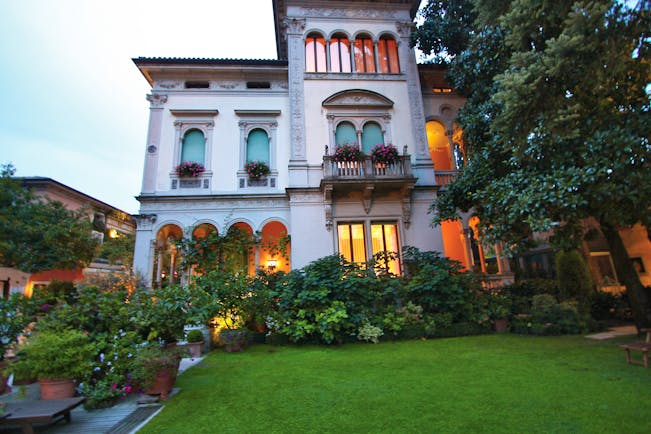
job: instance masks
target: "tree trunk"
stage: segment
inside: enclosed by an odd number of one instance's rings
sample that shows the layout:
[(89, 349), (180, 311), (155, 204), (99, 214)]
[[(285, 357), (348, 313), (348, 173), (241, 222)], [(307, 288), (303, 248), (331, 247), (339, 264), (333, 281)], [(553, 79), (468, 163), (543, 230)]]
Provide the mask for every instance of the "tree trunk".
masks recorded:
[(610, 253), (614, 264), (618, 279), (626, 288), (629, 301), (637, 328), (651, 328), (651, 295), (649, 290), (643, 286), (635, 269), (630, 259), (617, 229), (606, 223), (600, 222), (602, 232), (607, 240), (610, 249)]

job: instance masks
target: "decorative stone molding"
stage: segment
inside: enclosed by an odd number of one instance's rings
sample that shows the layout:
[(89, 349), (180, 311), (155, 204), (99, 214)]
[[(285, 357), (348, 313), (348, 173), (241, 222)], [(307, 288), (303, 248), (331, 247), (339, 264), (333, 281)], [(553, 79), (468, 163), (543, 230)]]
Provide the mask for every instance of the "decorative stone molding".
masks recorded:
[(159, 87), (165, 89), (173, 89), (180, 88), (182, 84), (182, 82), (178, 81), (162, 81), (155, 84)]
[(302, 35), (305, 29), (306, 21), (305, 19), (301, 18), (290, 17), (286, 17), (283, 21), (283, 25), (287, 35)]
[(346, 80), (369, 81), (369, 80), (376, 81), (404, 81), (407, 77), (402, 73), (391, 74), (379, 73), (368, 73), (356, 72), (352, 73), (330, 72), (305, 72), (305, 80)]
[(298, 12), (302, 16), (306, 16), (324, 18), (342, 18), (365, 19), (395, 19), (399, 13), (394, 10), (387, 9), (385, 10), (370, 9), (336, 8), (301, 7)]
[(388, 98), (376, 92), (359, 89), (352, 89), (339, 92), (327, 98), (323, 101), (322, 106), (329, 108), (336, 107), (353, 107), (366, 108), (371, 107), (388, 109), (393, 107), (394, 103)]
[(157, 214), (142, 214), (138, 215), (133, 215), (137, 225), (137, 229), (144, 230), (151, 229), (153, 225), (157, 220)]
[(222, 89), (232, 90), (233, 89), (237, 88), (242, 84), (238, 82), (222, 82), (224, 83), (219, 83), (217, 86)]
[(396, 28), (399, 35), (404, 38), (410, 37), (411, 34), (414, 29), (414, 23), (410, 21), (400, 21), (396, 22)]
[(150, 103), (150, 108), (163, 108), (164, 104), (167, 102), (168, 96), (165, 94), (153, 93), (147, 95), (146, 98)]

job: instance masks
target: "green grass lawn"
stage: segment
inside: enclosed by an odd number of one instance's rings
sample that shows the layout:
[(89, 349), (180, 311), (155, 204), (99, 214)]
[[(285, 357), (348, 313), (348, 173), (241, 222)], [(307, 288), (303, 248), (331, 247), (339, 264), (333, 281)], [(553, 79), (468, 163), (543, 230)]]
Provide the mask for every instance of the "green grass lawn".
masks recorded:
[(549, 432), (616, 433), (651, 433), (651, 369), (626, 365), (624, 351), (617, 347), (617, 340), (596, 341), (577, 336), (565, 337), (523, 337), (512, 335), (489, 335), (458, 338), (373, 344), (349, 344), (338, 347), (289, 347), (255, 346), (241, 353), (214, 352), (178, 378), (177, 385), (183, 390), (165, 404), (165, 408), (140, 433), (293, 432), (384, 432), (397, 433), (420, 432), (510, 432), (514, 433)]

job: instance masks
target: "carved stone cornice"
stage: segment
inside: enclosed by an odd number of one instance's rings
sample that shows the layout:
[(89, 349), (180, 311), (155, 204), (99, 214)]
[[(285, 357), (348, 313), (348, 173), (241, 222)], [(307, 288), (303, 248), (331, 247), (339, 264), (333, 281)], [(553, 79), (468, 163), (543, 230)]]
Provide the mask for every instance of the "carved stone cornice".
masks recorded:
[(168, 96), (165, 94), (153, 93), (147, 95), (146, 98), (150, 103), (150, 108), (163, 108), (164, 104), (167, 102)]
[(302, 35), (305, 29), (306, 20), (302, 18), (286, 17), (283, 21), (283, 25), (287, 35)]
[(367, 19), (389, 19), (398, 17), (399, 12), (391, 9), (380, 10), (376, 9), (358, 8), (335, 8), (301, 7), (299, 14), (302, 16), (325, 18), (344, 18)]

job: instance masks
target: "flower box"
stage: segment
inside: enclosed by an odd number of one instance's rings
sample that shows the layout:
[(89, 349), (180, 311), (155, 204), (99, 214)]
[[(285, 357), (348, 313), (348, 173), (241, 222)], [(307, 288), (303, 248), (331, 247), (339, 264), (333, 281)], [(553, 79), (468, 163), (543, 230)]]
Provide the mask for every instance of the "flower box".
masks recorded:
[(205, 167), (201, 164), (196, 162), (184, 162), (180, 164), (174, 169), (179, 177), (198, 177), (205, 171)]

